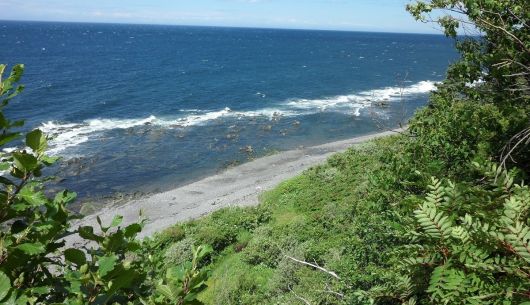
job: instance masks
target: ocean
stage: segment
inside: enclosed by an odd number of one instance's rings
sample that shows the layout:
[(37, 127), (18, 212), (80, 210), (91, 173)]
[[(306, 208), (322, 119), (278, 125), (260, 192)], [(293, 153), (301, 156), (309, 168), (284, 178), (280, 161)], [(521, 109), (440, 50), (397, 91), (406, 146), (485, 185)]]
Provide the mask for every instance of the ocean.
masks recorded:
[(410, 117), (417, 108), (425, 105), (429, 94), (444, 77), (447, 66), (457, 58), (453, 42), (441, 35), (429, 35), (327, 31), (104, 24), (21, 22), (0, 21), (0, 63), (12, 64), (25, 63), (26, 69), (23, 81), (27, 88), (6, 110), (7, 116), (14, 119), (26, 118), (26, 128), (40, 128), (52, 137), (49, 153), (63, 157), (61, 163), (50, 170), (57, 178), (54, 187), (75, 190), (84, 201), (120, 194), (157, 192), (186, 184), (248, 160), (280, 151), (315, 145), (380, 131), (382, 127), (391, 128)]

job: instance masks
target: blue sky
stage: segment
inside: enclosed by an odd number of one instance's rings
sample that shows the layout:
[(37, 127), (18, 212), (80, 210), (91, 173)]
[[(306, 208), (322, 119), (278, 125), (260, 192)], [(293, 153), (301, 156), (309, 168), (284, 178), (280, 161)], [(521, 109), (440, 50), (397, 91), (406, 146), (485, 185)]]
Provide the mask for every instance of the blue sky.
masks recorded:
[(285, 28), (377, 31), (396, 32), (441, 33), (431, 25), (417, 22), (405, 11), (405, 6), (410, 0), (89, 0), (0, 0), (0, 20), (27, 20), (134, 23), (192, 25)]

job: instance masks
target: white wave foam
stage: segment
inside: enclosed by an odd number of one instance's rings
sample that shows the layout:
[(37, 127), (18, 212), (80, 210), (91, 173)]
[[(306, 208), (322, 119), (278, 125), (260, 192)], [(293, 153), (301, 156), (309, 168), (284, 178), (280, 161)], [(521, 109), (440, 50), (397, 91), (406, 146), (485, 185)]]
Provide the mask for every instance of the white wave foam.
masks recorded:
[(49, 154), (53, 155), (70, 147), (76, 146), (88, 141), (90, 135), (113, 129), (125, 129), (137, 126), (152, 124), (152, 122), (156, 120), (156, 116), (151, 116), (144, 119), (127, 119), (123, 120), (99, 119), (88, 120), (79, 124), (62, 124), (55, 122), (51, 122), (43, 123), (40, 127), (41, 130), (52, 137), (50, 148), (48, 151)]
[(294, 115), (295, 113), (278, 109), (268, 108), (256, 111), (242, 111), (244, 112), (233, 111), (228, 107), (218, 111), (190, 110), (181, 110), (184, 112), (192, 113), (182, 117), (172, 118), (159, 118), (152, 116), (142, 119), (97, 119), (87, 120), (81, 123), (76, 124), (72, 123), (61, 123), (52, 121), (41, 124), (40, 128), (43, 132), (51, 136), (50, 147), (48, 151), (49, 155), (55, 155), (63, 151), (68, 148), (77, 146), (90, 140), (105, 131), (117, 129), (127, 129), (142, 126), (156, 126), (164, 128), (181, 128), (193, 126), (203, 125), (209, 122), (225, 117), (234, 117), (240, 119), (247, 117), (265, 117), (271, 119), (278, 116)]
[(168, 121), (161, 120), (157, 121), (158, 125), (165, 126), (180, 126), (185, 127), (203, 124), (204, 122), (215, 120), (232, 113), (232, 110), (227, 107), (223, 109), (224, 110), (207, 112), (200, 114), (192, 114), (182, 118), (175, 120), (166, 120)]
[(399, 99), (402, 97), (420, 94), (424, 94), (436, 90), (436, 82), (430, 81), (422, 81), (418, 83), (407, 87), (388, 87), (383, 89), (379, 89), (362, 92), (361, 91), (360, 96), (368, 96), (374, 99), (379, 100), (394, 100)]
[(432, 91), (436, 90), (436, 82), (428, 81), (421, 81), (420, 83), (405, 87), (390, 87), (360, 92), (356, 94), (343, 95), (320, 99), (312, 99), (314, 100), (303, 99), (291, 100), (286, 104), (290, 107), (297, 109), (309, 111), (322, 111), (331, 110), (338, 111), (348, 109), (353, 109), (353, 114), (359, 116), (360, 114), (360, 110), (369, 106), (374, 102), (386, 102), (397, 101), (404, 97), (428, 93)]
[(405, 88), (391, 87), (361, 92), (356, 94), (338, 96), (319, 99), (292, 99), (280, 104), (275, 108), (265, 108), (252, 111), (234, 111), (227, 107), (221, 110), (211, 111), (195, 109), (183, 109), (179, 112), (187, 114), (172, 118), (158, 118), (152, 115), (146, 118), (136, 119), (97, 119), (87, 120), (81, 123), (60, 123), (52, 121), (42, 124), (40, 129), (52, 137), (48, 153), (52, 155), (58, 154), (68, 148), (77, 146), (88, 141), (106, 131), (116, 129), (127, 129), (147, 125), (165, 128), (181, 128), (206, 124), (224, 117), (230, 117), (238, 119), (253, 117), (261, 117), (271, 119), (282, 117), (312, 114), (324, 111), (346, 112), (360, 117), (362, 109), (368, 107), (375, 101), (395, 101), (402, 97), (419, 94), (424, 94), (436, 89), (435, 82), (423, 81)]

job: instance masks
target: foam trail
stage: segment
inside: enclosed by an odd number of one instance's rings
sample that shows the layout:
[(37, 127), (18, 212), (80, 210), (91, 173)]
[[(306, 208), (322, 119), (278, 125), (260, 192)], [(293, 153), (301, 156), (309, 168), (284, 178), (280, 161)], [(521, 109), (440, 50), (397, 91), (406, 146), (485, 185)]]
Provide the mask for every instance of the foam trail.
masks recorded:
[(182, 112), (192, 113), (181, 117), (173, 118), (159, 118), (152, 116), (142, 119), (99, 119), (87, 120), (81, 123), (66, 123), (64, 124), (52, 121), (44, 123), (39, 127), (42, 131), (51, 136), (52, 138), (48, 152), (51, 155), (55, 155), (63, 151), (68, 148), (74, 147), (86, 142), (102, 133), (106, 131), (117, 129), (126, 129), (144, 126), (156, 126), (162, 128), (181, 128), (193, 126), (200, 126), (224, 117), (231, 117), (239, 119), (247, 117), (263, 117), (271, 119), (276, 116), (283, 115), (294, 115), (294, 113), (277, 109), (268, 108), (256, 111), (239, 112), (233, 111), (228, 107), (218, 111), (183, 110)]
[(223, 109), (212, 111), (193, 109), (182, 109), (180, 116), (172, 118), (158, 118), (152, 115), (146, 118), (132, 119), (97, 119), (87, 120), (81, 123), (61, 123), (50, 121), (41, 125), (40, 129), (52, 137), (48, 154), (55, 155), (67, 149), (84, 143), (106, 131), (117, 129), (126, 129), (149, 125), (164, 128), (181, 128), (204, 125), (222, 118), (231, 118), (240, 119), (258, 117), (273, 119), (281, 116), (286, 117), (313, 114), (325, 111), (341, 112), (360, 116), (362, 109), (369, 107), (376, 101), (395, 101), (404, 97), (428, 93), (436, 89), (436, 83), (431, 81), (423, 81), (407, 87), (390, 87), (361, 92), (354, 94), (337, 96), (319, 99), (291, 99), (279, 104), (274, 108), (265, 108), (249, 111), (234, 111), (227, 107)]
[(49, 154), (54, 155), (70, 147), (73, 147), (88, 141), (90, 135), (113, 129), (124, 129), (151, 124), (157, 117), (151, 116), (147, 118), (138, 120), (132, 119), (123, 120), (99, 119), (88, 120), (80, 124), (62, 124), (50, 121), (51, 122), (43, 123), (40, 127), (41, 130), (52, 137), (50, 148), (48, 151)]
[(320, 99), (312, 99), (314, 100), (302, 99), (290, 100), (287, 104), (289, 107), (302, 110), (306, 110), (306, 112), (315, 111), (324, 111), (328, 110), (337, 111), (353, 109), (355, 115), (360, 115), (360, 110), (367, 107), (371, 106), (372, 102), (389, 101), (397, 101), (404, 97), (429, 93), (430, 92), (436, 90), (436, 83), (431, 81), (422, 81), (418, 83), (407, 87), (390, 87), (360, 92), (355, 94), (343, 95)]

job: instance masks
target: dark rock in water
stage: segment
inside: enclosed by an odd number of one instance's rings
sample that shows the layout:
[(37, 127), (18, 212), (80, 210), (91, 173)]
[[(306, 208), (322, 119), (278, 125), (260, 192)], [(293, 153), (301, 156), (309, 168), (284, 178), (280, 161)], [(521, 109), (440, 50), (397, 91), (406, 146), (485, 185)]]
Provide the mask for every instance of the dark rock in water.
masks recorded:
[(232, 160), (230, 161), (224, 162), (223, 167), (222, 165), (221, 169), (226, 169), (231, 168), (237, 166), (241, 164), (241, 161), (237, 160)]
[(240, 149), (240, 151), (248, 154), (252, 154), (254, 151), (253, 147), (250, 145), (248, 145)]
[(390, 107), (390, 102), (389, 104), (388, 99), (384, 99), (386, 100), (380, 101), (372, 102), (372, 106), (381, 108), (385, 108)]
[(271, 120), (275, 122), (279, 121), (282, 117), (282, 114), (279, 112), (274, 112), (272, 116), (272, 119)]

